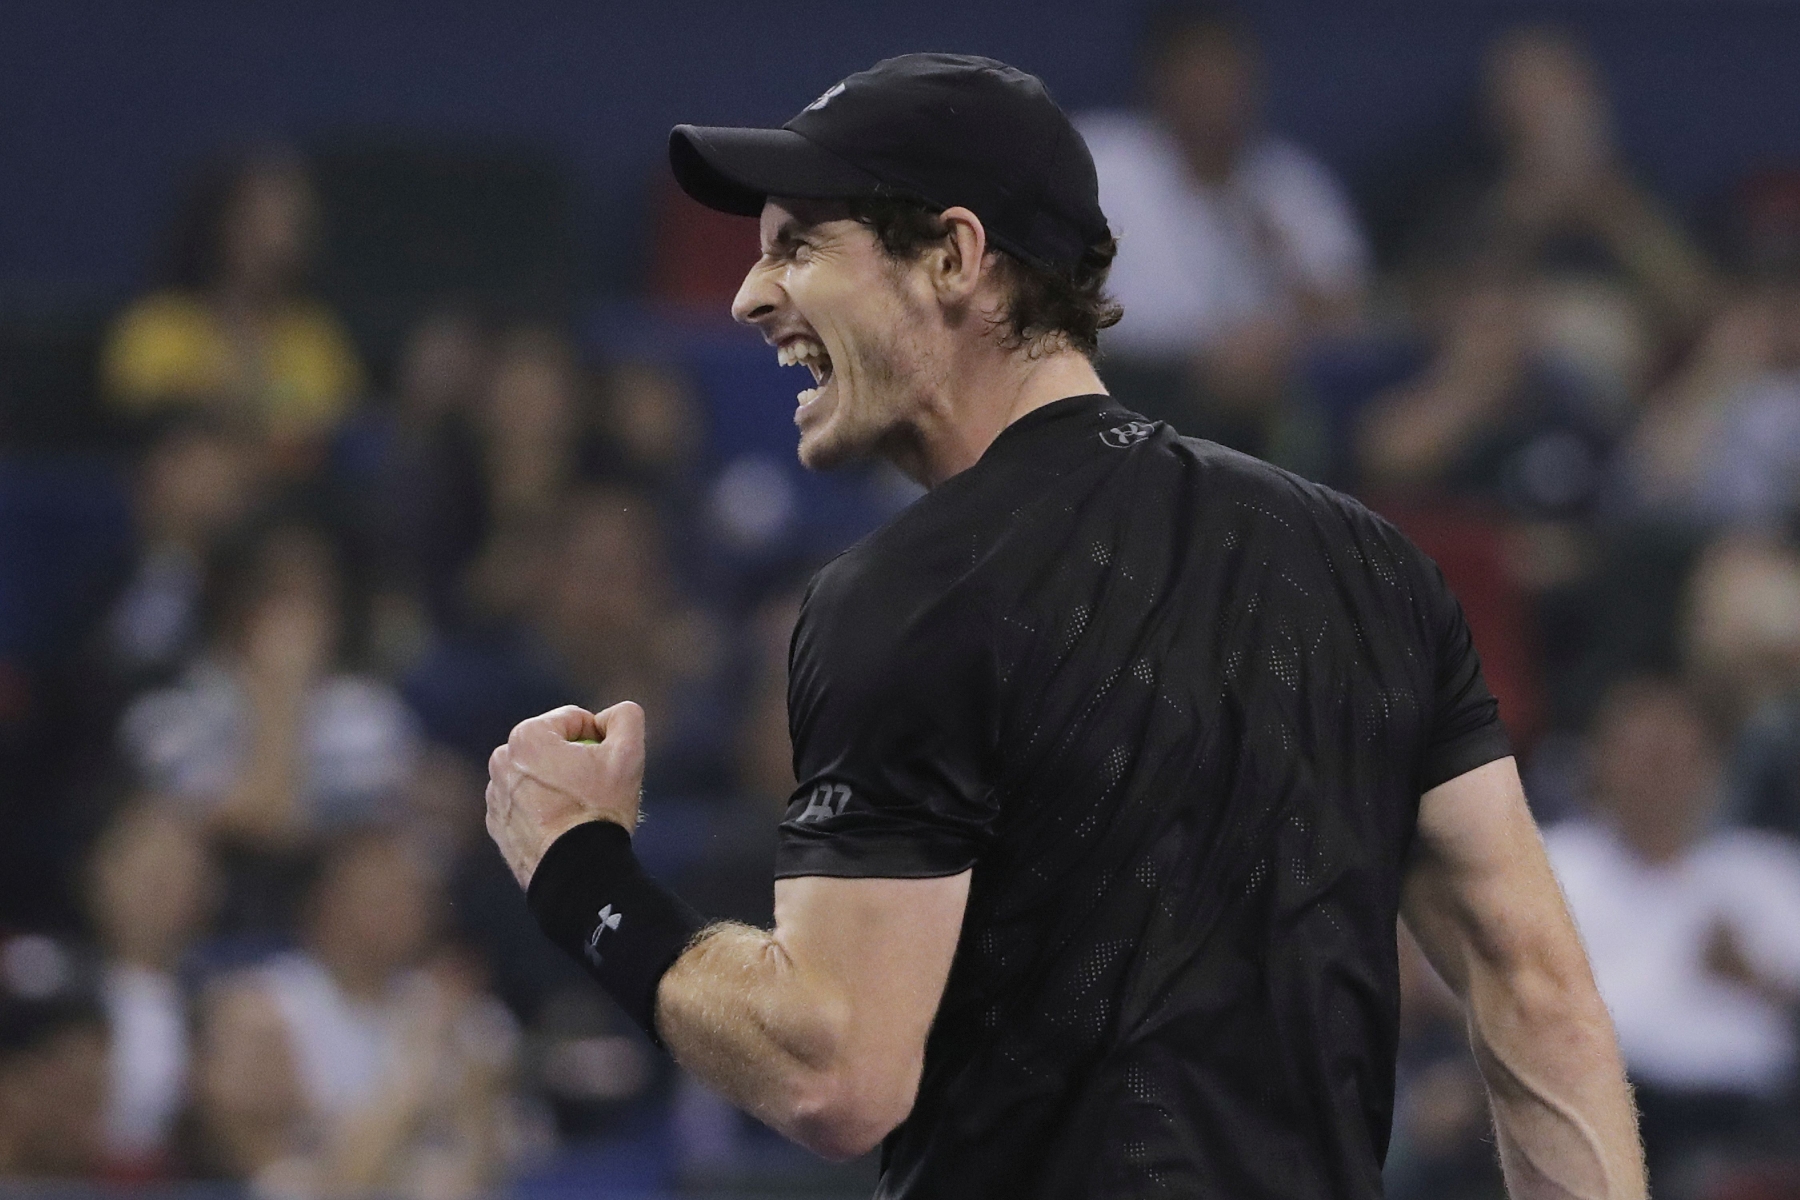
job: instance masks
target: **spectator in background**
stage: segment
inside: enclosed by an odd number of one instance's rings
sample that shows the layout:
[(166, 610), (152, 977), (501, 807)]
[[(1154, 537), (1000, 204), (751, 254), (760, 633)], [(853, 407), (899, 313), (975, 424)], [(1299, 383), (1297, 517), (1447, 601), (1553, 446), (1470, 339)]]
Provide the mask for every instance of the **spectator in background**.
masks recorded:
[(254, 153), (215, 167), (200, 178), (173, 232), (170, 264), (162, 288), (128, 307), (113, 329), (102, 352), (102, 388), (121, 414), (140, 418), (177, 409), (203, 408), (235, 423), (267, 442), (279, 467), (300, 474), (314, 467), (330, 429), (345, 415), (363, 387), (363, 370), (346, 331), (332, 312), (306, 294), (305, 283), (313, 252), (316, 204), (305, 167), (293, 152), (277, 149)]
[[(1427, 187), (1408, 260), (1414, 274), (1464, 270), (1474, 260), (1527, 276), (1547, 275), (1577, 285), (1559, 299), (1573, 307), (1567, 320), (1591, 327), (1641, 303), (1665, 330), (1689, 331), (1714, 308), (1717, 286), (1710, 263), (1631, 176), (1616, 141), (1611, 110), (1597, 67), (1574, 38), (1555, 28), (1522, 28), (1497, 40), (1487, 54), (1482, 108), (1485, 161)], [(1595, 293), (1595, 283), (1612, 283), (1613, 290)]]
[(1723, 727), (1738, 731), (1730, 756), (1731, 815), (1750, 825), (1800, 838), (1800, 554), (1783, 542), (1750, 534), (1720, 537), (1703, 551), (1688, 581), (1682, 637), (1684, 657), (1698, 694)]
[(102, 1126), (106, 1092), (108, 1038), (105, 1014), (65, 949), (45, 937), (27, 936), (0, 942), (0, 1178), (95, 1177), (104, 1160)]
[(256, 448), (222, 422), (193, 415), (167, 424), (145, 450), (137, 466), (134, 502), (138, 551), (134, 572), (110, 611), (103, 634), (108, 669), (129, 684), (164, 680), (197, 649), (206, 560), (215, 539), (248, 516), (264, 487)]
[(374, 1194), (439, 1198), (476, 1195), (493, 1182), (504, 1162), (508, 1142), (506, 1101), (518, 1034), (503, 1008), (484, 994), (465, 966), (446, 955), (436, 935), (443, 915), (436, 874), (406, 839), (389, 828), (348, 832), (328, 847), (305, 905), (300, 949), (219, 985), (207, 1006), (199, 1071), (199, 1133), (202, 1150), (217, 1171), (267, 1191), (307, 1195)]
[(189, 999), (181, 972), (185, 958), (209, 921), (216, 897), (216, 873), (198, 828), (165, 805), (137, 800), (116, 815), (99, 837), (90, 861), (88, 902), (102, 957), (102, 995), (111, 1032), (105, 1128), (109, 1175), (120, 1180), (165, 1177), (176, 1170), (174, 1140), (178, 1120), (187, 1105), (190, 1066)]
[(1653, 398), (1621, 459), (1623, 498), (1635, 512), (1704, 524), (1775, 529), (1800, 516), (1800, 263), (1749, 285), (1709, 326), (1683, 368)]
[(172, 687), (143, 695), (126, 710), (121, 729), (123, 747), (145, 786), (192, 811), (231, 850), (226, 921), (240, 931), (281, 928), (292, 857), (322, 832), (387, 812), (417, 760), (419, 745), (414, 720), (397, 694), (383, 682), (355, 671), (362, 623), (355, 591), (339, 545), (322, 526), (304, 517), (280, 514), (255, 523), (219, 547), (208, 570), (209, 626), (205, 650)]
[(1613, 1016), (1627, 1066), (1636, 1084), (1653, 1186), (1669, 1186), (1694, 1150), (1750, 1132), (1798, 1134), (1788, 1101), (1797, 1076), (1796, 1006), (1800, 1004), (1800, 845), (1779, 836), (1720, 826), (1716, 820), (1723, 795), (1718, 749), (1696, 705), (1681, 687), (1665, 679), (1639, 678), (1616, 685), (1601, 708), (1591, 735), (1593, 817), (1555, 825), (1545, 837), (1550, 855), (1590, 954), (1600, 990)]
[(1532, 282), (1515, 276), (1473, 274), (1449, 289), (1421, 314), (1430, 352), (1424, 369), (1415, 378), (1373, 398), (1360, 414), (1356, 436), (1359, 479), (1364, 489), (1386, 497), (1455, 495), (1526, 519), (1580, 516), (1599, 496), (1605, 460), (1619, 434), (1612, 413), (1580, 374), (1559, 369), (1534, 322)]
[(479, 412), (479, 431), (485, 456), (488, 509), (494, 521), (501, 523), (552, 513), (582, 470), (588, 414), (584, 410), (585, 384), (575, 352), (563, 336), (543, 327), (518, 327), (503, 335), (496, 351), (487, 394)]
[(579, 703), (602, 708), (630, 695), (658, 717), (660, 746), (653, 746), (646, 777), (652, 790), (689, 792), (718, 782), (724, 734), (713, 690), (722, 644), (719, 630), (708, 614), (683, 598), (672, 571), (663, 529), (655, 508), (641, 491), (594, 484), (571, 493), (561, 511), (556, 555), (549, 585), (534, 606), (539, 634), (563, 666)]
[(427, 315), (411, 328), (402, 346), (391, 401), (359, 412), (344, 428), (333, 450), (333, 468), (353, 504), (376, 575), (372, 609), (372, 648), (376, 658), (397, 675), (423, 649), (433, 627), (453, 619), (457, 579), (480, 546), (485, 519), (482, 451), (475, 429), (489, 391), (493, 349), (491, 333), (473, 313), (447, 307)]
[(1091, 113), (1077, 122), (1096, 161), (1101, 201), (1121, 242), (1108, 283), (1130, 318), (1105, 334), (1104, 347), (1116, 372), (1127, 378), (1134, 363), (1150, 374), (1199, 370), (1199, 396), (1184, 399), (1196, 433), (1240, 426), (1238, 440), (1263, 441), (1277, 414), (1296, 343), (1314, 333), (1354, 326), (1365, 308), (1370, 254), (1346, 193), (1327, 168), (1305, 151), (1263, 129), (1260, 63), (1251, 33), (1236, 17), (1221, 9), (1189, 4), (1153, 13), (1142, 44), (1148, 111)]

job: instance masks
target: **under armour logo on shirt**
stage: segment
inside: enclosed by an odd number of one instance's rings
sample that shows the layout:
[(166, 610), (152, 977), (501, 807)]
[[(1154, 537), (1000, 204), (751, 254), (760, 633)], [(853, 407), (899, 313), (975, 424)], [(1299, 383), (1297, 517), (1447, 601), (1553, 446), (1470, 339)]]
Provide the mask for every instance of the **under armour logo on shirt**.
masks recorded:
[(601, 963), (601, 957), (597, 949), (599, 940), (605, 931), (619, 929), (622, 919), (622, 914), (613, 912), (612, 907), (609, 903), (597, 913), (598, 923), (588, 938), (584, 954), (597, 969)]
[(836, 97), (846, 91), (846, 86), (842, 81), (828, 89), (814, 101), (805, 107), (804, 111), (809, 112), (821, 109)]
[(847, 806), (851, 796), (851, 789), (845, 784), (819, 784), (808, 799), (807, 805), (797, 819), (800, 823), (829, 819), (841, 814)]
[(1141, 421), (1132, 421), (1101, 432), (1099, 436), (1103, 443), (1114, 448), (1126, 448), (1149, 437), (1156, 429), (1153, 423)]

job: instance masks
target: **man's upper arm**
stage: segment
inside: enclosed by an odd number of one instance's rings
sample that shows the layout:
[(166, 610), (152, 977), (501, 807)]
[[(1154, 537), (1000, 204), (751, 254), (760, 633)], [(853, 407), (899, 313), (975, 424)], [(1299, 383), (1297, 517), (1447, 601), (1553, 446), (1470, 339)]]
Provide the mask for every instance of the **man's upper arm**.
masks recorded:
[(972, 873), (917, 879), (804, 876), (776, 881), (774, 937), (801, 973), (823, 982), (843, 1008), (839, 1051), (854, 1085), (874, 1092), (858, 1098), (881, 1109), (892, 1109), (896, 1122), (909, 1111), (917, 1087), (926, 1037), (943, 994), (962, 925)]
[(1466, 992), (1471, 974), (1485, 968), (1506, 973), (1525, 968), (1567, 969), (1569, 954), (1586, 961), (1526, 801), (1513, 758), (1507, 756), (1470, 770), (1427, 791), (1421, 800), (1413, 850), (1407, 866), (1402, 913), (1433, 966), (1460, 993)]

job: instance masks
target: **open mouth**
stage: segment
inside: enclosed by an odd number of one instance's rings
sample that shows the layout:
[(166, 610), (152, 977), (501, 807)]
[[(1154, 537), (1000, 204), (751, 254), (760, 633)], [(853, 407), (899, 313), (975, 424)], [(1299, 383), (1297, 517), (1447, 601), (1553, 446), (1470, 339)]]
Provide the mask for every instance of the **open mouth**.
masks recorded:
[(822, 344), (809, 338), (797, 337), (778, 346), (778, 362), (784, 366), (802, 365), (807, 367), (813, 375), (815, 386), (797, 393), (796, 399), (803, 406), (818, 398), (832, 378), (833, 370), (831, 359)]

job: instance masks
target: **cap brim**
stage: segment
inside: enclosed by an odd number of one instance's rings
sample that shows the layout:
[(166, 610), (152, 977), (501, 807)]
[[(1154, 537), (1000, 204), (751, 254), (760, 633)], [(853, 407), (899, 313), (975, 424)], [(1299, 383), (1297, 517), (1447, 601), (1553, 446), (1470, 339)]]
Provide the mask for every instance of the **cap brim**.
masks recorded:
[(881, 190), (879, 180), (791, 130), (678, 125), (671, 131), (669, 143), (670, 165), (678, 183), (689, 196), (709, 208), (736, 215), (759, 216), (767, 196), (821, 199), (873, 195)]

